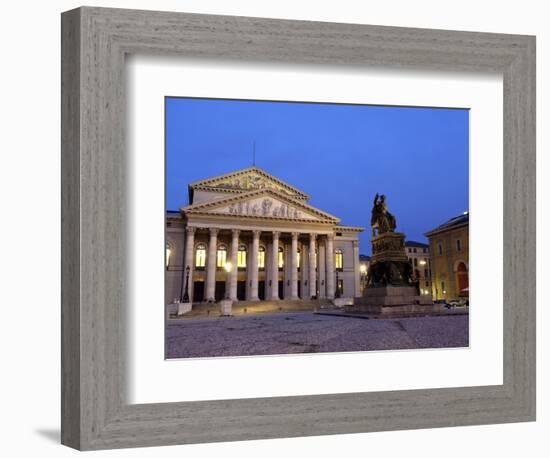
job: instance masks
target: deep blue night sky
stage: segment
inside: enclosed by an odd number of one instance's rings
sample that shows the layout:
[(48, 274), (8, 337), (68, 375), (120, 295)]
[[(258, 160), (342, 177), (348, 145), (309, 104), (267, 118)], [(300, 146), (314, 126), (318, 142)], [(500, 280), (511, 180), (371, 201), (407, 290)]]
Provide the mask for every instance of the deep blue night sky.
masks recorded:
[(254, 140), (256, 144), (256, 165), (261, 168), (311, 195), (310, 204), (341, 218), (341, 224), (366, 227), (360, 241), (360, 253), (370, 254), (370, 213), (375, 193), (386, 194), (389, 210), (397, 217), (397, 230), (406, 233), (408, 240), (426, 241), (423, 233), (468, 209), (469, 195), (469, 110), (329, 104), (166, 98), (166, 189), (167, 209), (176, 210), (188, 204), (187, 183), (251, 166)]

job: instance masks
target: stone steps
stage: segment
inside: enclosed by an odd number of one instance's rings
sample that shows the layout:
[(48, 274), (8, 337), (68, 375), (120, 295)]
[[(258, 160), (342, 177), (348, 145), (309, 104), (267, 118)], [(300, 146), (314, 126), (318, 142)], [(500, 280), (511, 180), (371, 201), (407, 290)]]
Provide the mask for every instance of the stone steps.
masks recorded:
[[(255, 301), (238, 301), (233, 303), (232, 310), (232, 315), (242, 315), (260, 313), (271, 313), (282, 312), (305, 311), (326, 310), (332, 308), (332, 303), (327, 299), (321, 299), (317, 300), (303, 300)], [(219, 316), (220, 310), (220, 303), (200, 303), (198, 304), (193, 304), (191, 311), (180, 317), (185, 318), (189, 318), (205, 316), (206, 317), (214, 317)]]

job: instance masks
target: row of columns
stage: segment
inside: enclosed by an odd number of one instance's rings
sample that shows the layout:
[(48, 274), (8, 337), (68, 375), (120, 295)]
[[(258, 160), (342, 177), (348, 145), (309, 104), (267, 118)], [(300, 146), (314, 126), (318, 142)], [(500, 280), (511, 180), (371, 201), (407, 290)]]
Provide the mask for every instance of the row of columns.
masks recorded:
[[(207, 301), (215, 301), (217, 239), (218, 228), (209, 228), (209, 237), (207, 265), (206, 288), (205, 294)], [(254, 229), (253, 234), (251, 255), (249, 259), (250, 285), (250, 291), (249, 300), (255, 301), (259, 300), (258, 293), (258, 282), (259, 276), (258, 259), (260, 235), (262, 231)], [(240, 229), (233, 229), (230, 253), (230, 261), (233, 267), (229, 273), (229, 298), (237, 301), (237, 284), (238, 270), (237, 265)], [(330, 254), (326, 256), (327, 277), (327, 295), (329, 299), (333, 299), (335, 290), (334, 247), (334, 238), (333, 234), (327, 234), (327, 252)], [(298, 291), (298, 232), (292, 232), (291, 253), (291, 300), (299, 300)], [(185, 265), (190, 267), (189, 282), (193, 278), (194, 258), (194, 227), (186, 227)], [(316, 241), (317, 235), (312, 233), (309, 237), (309, 285), (316, 285), (316, 274), (317, 261), (316, 250)], [(271, 271), (276, 278), (278, 270), (278, 260), (280, 231), (272, 231)], [(279, 300), (277, 280), (273, 282), (270, 292), (270, 297), (265, 298), (271, 300)]]

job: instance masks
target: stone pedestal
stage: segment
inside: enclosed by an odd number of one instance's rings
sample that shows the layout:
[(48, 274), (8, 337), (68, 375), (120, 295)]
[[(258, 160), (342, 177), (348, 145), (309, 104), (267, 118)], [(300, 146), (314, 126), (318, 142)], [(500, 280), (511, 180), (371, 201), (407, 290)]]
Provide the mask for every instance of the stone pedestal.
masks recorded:
[(352, 298), (336, 298), (332, 300), (333, 305), (338, 308), (344, 308), (345, 306), (349, 306), (354, 304), (354, 299)]
[(372, 260), (368, 274), (368, 283), (361, 297), (354, 299), (354, 304), (345, 306), (346, 311), (366, 313), (376, 315), (403, 315), (427, 314), (440, 311), (442, 307), (438, 304), (434, 305), (430, 296), (420, 295), (418, 289), (413, 283), (411, 276), (412, 269), (404, 250), (404, 244), (405, 234), (396, 232), (388, 232), (372, 237)]
[(178, 308), (177, 315), (179, 316), (189, 312), (192, 310), (192, 303), (190, 302), (182, 302), (178, 304)]
[(232, 305), (233, 301), (230, 299), (224, 299), (220, 301), (220, 312), (221, 316), (232, 316)]
[(389, 286), (366, 288), (362, 297), (354, 299), (354, 304), (350, 306), (346, 306), (346, 311), (350, 311), (384, 315), (399, 314), (417, 314), (437, 312), (441, 310), (441, 305), (433, 303), (429, 296), (416, 294), (416, 288), (409, 286)]

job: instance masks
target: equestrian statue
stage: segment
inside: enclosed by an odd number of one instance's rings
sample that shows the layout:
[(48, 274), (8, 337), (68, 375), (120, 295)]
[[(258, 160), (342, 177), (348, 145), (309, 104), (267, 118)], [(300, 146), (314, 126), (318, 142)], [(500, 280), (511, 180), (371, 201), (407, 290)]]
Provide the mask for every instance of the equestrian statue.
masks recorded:
[(375, 236), (390, 232), (394, 232), (396, 227), (396, 218), (388, 211), (386, 201), (386, 196), (377, 194), (375, 196), (373, 204), (371, 220), (372, 235)]

